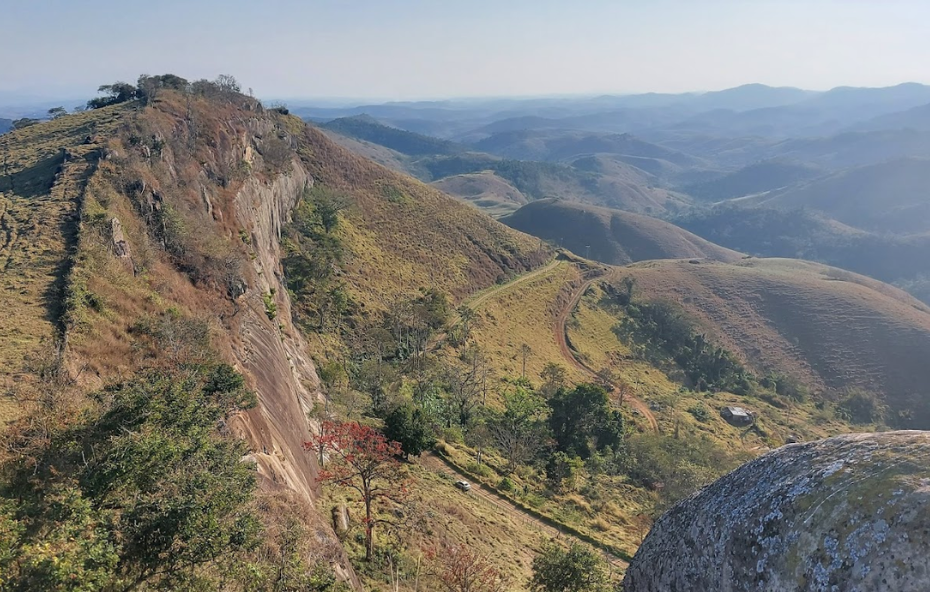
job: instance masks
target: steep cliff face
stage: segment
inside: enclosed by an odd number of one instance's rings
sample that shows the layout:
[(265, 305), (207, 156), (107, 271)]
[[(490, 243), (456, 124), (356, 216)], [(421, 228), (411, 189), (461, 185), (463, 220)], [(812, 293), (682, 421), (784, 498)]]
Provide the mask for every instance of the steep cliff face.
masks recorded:
[[(310, 439), (307, 413), (321, 396), (319, 381), (302, 336), (291, 322), (290, 302), (281, 271), (279, 242), (281, 230), (303, 191), (314, 180), (295, 162), (290, 170), (267, 183), (250, 178), (237, 193), (234, 200), (237, 220), (249, 234), (254, 256), (252, 264), (255, 275), (240, 299), (244, 301), (237, 322), (231, 324), (232, 351), (240, 367), (251, 379), (259, 400), (258, 408), (233, 419), (233, 431), (250, 443), (251, 451), (266, 489), (287, 490), (304, 503), (313, 506), (320, 490), (316, 478), (319, 469), (314, 456), (305, 452), (301, 446)], [(315, 531), (324, 556), (329, 556), (342, 579), (358, 584), (339, 543), (321, 514), (315, 514)], [(275, 314), (269, 315), (266, 299), (273, 301)]]
[(178, 318), (210, 326), (210, 348), (238, 368), (257, 395), (258, 407), (230, 418), (227, 429), (248, 443), (250, 459), (256, 463), (262, 491), (275, 493), (301, 516), (310, 517), (315, 559), (328, 562), (343, 579), (359, 588), (358, 581), (339, 542), (322, 513), (315, 511), (319, 490), (315, 457), (302, 449), (310, 437), (307, 413), (322, 395), (316, 372), (301, 334), (292, 323), (290, 302), (281, 269), (279, 240), (293, 208), (314, 181), (273, 115), (241, 95), (223, 100), (189, 99), (168, 95), (154, 107), (127, 112), (117, 133), (101, 139), (107, 154), (80, 197), (82, 220), (74, 268), (70, 279), (71, 305), (68, 318), (68, 367), (90, 389), (137, 370), (141, 365), (170, 363), (171, 353), (151, 348), (152, 338), (139, 328)]
[(915, 592), (930, 588), (930, 433), (913, 431), (841, 436), (807, 444), (786, 446), (747, 464), (670, 510), (658, 521), (631, 562), (624, 581), (625, 589), (632, 592), (702, 590), (737, 591), (762, 590), (888, 590)]

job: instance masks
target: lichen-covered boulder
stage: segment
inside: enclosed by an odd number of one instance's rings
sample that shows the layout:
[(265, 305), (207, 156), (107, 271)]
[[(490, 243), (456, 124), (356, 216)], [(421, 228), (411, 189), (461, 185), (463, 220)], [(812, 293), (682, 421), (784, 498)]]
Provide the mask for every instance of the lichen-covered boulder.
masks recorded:
[(744, 465), (673, 508), (659, 519), (630, 564), (624, 582), (626, 592), (726, 591), (869, 591), (924, 592), (930, 590), (930, 432), (902, 431), (877, 434), (857, 434), (783, 447)]

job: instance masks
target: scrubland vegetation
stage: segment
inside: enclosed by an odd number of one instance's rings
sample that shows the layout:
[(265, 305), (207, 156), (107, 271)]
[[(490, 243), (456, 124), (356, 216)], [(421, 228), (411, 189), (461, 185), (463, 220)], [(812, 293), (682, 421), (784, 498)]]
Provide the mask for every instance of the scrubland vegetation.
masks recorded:
[[(749, 458), (786, 442), (856, 429), (925, 425), (928, 409), (889, 362), (863, 376), (848, 331), (867, 330), (905, 365), (926, 348), (927, 309), (899, 291), (853, 274), (816, 265), (749, 260), (663, 222), (598, 208), (538, 201), (559, 216), (597, 217), (605, 249), (626, 262), (657, 257), (680, 259), (615, 268), (583, 259), (502, 225), (424, 184), (349, 153), (281, 107), (266, 109), (229, 77), (193, 82), (167, 74), (105, 85), (82, 113), (49, 112), (50, 122), (21, 122), (1, 137), (0, 218), (5, 238), (2, 300), (12, 321), (3, 324), (4, 389), (9, 389), (0, 472), (0, 590), (343, 590), (356, 582), (374, 590), (617, 591), (624, 566), (661, 512)], [(576, 152), (593, 148), (631, 152), (661, 168), (702, 165), (686, 154), (619, 135), (493, 134), (479, 144), (502, 155), (542, 149), (542, 163), (471, 153), (459, 145), (352, 118), (328, 126), (415, 158), (425, 178), (491, 174), (528, 201), (569, 189), (600, 203), (634, 200), (637, 210), (670, 207), (681, 197), (660, 186), (630, 193), (629, 186), (605, 190), (603, 169), (638, 183), (653, 177), (622, 160)], [(696, 229), (717, 228), (737, 245), (767, 238), (730, 233), (729, 209), (688, 218)], [(744, 406), (755, 414), (750, 425), (730, 426), (719, 414), (723, 406)], [(289, 212), (263, 210), (278, 184), (294, 199)], [(760, 223), (793, 224), (791, 214), (755, 211)], [(776, 179), (814, 174), (789, 166), (771, 172)], [(572, 246), (593, 244), (583, 224), (572, 236)], [(299, 492), (288, 480), (305, 468), (310, 478)], [(287, 438), (269, 439), (268, 432), (288, 429)]]

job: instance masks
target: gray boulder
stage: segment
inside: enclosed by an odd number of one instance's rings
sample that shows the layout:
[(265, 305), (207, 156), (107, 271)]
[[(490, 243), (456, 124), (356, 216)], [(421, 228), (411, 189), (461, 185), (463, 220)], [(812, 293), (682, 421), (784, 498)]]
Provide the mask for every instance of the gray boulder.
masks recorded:
[(748, 463), (671, 509), (657, 521), (628, 568), (624, 582), (626, 592), (722, 591), (873, 591), (922, 592), (930, 590), (930, 432), (901, 431), (876, 434), (847, 435), (810, 443), (787, 445)]

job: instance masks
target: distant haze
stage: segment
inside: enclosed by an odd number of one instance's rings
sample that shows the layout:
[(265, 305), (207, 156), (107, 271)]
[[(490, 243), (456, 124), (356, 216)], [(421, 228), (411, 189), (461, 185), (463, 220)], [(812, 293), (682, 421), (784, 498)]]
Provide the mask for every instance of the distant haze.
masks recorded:
[(905, 81), (930, 82), (925, 56), (930, 55), (930, 3), (925, 0), (510, 0), (269, 0), (217, 0), (105, 3), (46, 0), (39, 2), (4, 2), (0, 9), (4, 30), (0, 40), (0, 97), (88, 96), (100, 84), (122, 79), (132, 82), (138, 74), (171, 72), (191, 79), (229, 72), (262, 97), (345, 97), (373, 100), (443, 97), (693, 91), (720, 89), (750, 82), (818, 89), (841, 85), (886, 86)]

